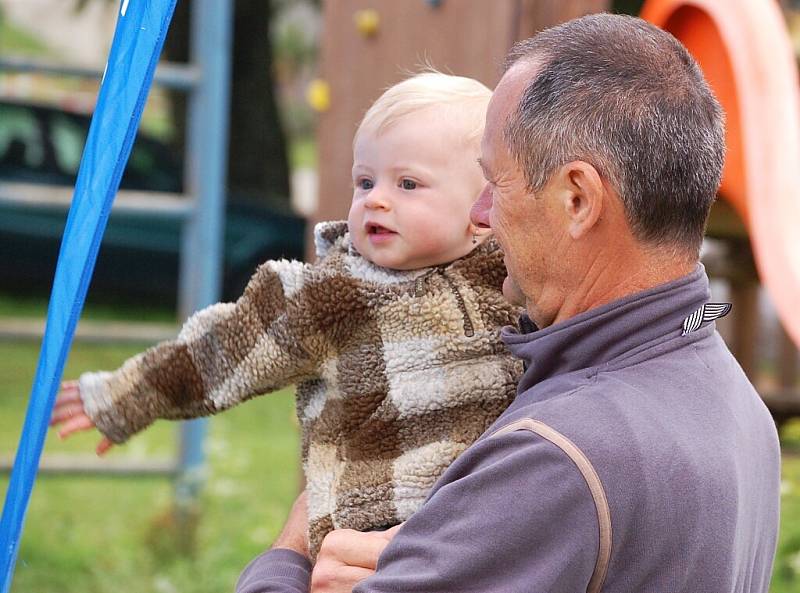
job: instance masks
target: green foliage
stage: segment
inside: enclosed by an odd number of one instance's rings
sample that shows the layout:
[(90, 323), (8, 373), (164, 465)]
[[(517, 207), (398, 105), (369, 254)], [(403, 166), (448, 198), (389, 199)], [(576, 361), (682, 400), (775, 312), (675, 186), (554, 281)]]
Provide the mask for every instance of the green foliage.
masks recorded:
[(288, 68), (295, 72), (301, 68), (310, 66), (316, 63), (318, 52), (317, 41), (313, 39), (295, 23), (289, 23), (274, 34), (273, 45), (276, 60), (284, 64)]
[(297, 138), (290, 145), (290, 164), (293, 169), (300, 168), (316, 168), (317, 164), (317, 149), (316, 142), (311, 138)]
[(40, 57), (48, 55), (49, 51), (46, 45), (33, 34), (13, 26), (5, 19), (1, 10), (0, 13), (0, 55), (9, 53)]
[(644, 2), (643, 0), (614, 0), (612, 3), (612, 12), (633, 15), (638, 15)]
[(785, 423), (781, 428), (781, 441), (785, 448), (789, 448), (794, 452), (800, 454), (800, 418), (796, 418)]
[(795, 453), (788, 453), (783, 454), (781, 514), (781, 530), (773, 574), (771, 593), (792, 593), (800, 590), (800, 457)]

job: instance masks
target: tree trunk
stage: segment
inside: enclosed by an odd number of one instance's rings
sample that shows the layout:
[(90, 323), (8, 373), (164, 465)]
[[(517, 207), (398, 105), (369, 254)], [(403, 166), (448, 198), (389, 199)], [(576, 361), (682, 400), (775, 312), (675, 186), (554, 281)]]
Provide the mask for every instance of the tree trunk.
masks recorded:
[[(289, 175), (285, 136), (279, 116), (272, 78), (272, 48), (270, 40), (270, 27), (273, 3), (269, 0), (234, 0), (234, 18), (228, 176), (229, 193), (271, 199), (288, 205), (289, 189)], [(177, 3), (171, 27), (165, 43), (164, 55), (169, 61), (188, 62), (190, 35), (190, 0)], [(176, 132), (172, 143), (181, 154), (185, 145), (186, 111), (186, 96), (174, 91), (171, 95), (171, 112)]]

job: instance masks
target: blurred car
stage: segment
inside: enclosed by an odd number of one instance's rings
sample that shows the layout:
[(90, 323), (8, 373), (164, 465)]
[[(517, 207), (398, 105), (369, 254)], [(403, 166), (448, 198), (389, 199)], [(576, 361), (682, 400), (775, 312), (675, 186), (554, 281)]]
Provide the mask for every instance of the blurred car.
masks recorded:
[[(52, 282), (60, 242), (91, 116), (50, 106), (0, 100), (0, 255), (0, 292), (47, 292)], [(121, 183), (121, 189), (137, 191), (138, 207), (125, 207), (125, 195), (120, 195), (110, 217), (101, 247), (90, 290), (90, 296), (148, 300), (175, 303), (183, 220), (180, 197), (140, 192), (180, 192), (183, 186), (182, 163), (163, 142), (139, 132)], [(303, 257), (305, 221), (289, 211), (268, 206), (264, 201), (231, 196), (226, 202), (223, 283), (223, 299), (236, 299), (259, 262), (283, 257), (299, 259)], [(149, 201), (154, 205), (169, 205), (153, 212), (144, 210), (140, 203)]]

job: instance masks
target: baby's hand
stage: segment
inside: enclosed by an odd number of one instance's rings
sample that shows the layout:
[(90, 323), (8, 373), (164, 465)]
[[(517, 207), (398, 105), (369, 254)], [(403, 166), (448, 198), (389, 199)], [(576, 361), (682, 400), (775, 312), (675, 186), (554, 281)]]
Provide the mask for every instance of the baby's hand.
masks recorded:
[[(63, 439), (76, 432), (88, 430), (95, 427), (94, 422), (86, 415), (80, 395), (78, 381), (64, 381), (55, 402), (49, 426), (60, 426), (58, 433), (59, 437)], [(103, 437), (99, 442), (96, 448), (96, 453), (102, 456), (114, 445), (108, 438)]]

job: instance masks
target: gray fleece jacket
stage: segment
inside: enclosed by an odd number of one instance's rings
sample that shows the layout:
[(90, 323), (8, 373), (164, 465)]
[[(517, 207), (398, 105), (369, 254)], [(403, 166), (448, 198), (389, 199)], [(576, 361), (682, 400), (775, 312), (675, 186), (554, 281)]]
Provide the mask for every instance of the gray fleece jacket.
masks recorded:
[[(780, 455), (776, 429), (764, 405), (715, 330), (713, 321), (686, 333), (683, 321), (709, 300), (708, 281), (701, 265), (689, 276), (590, 311), (540, 331), (528, 333), (505, 331), (504, 342), (528, 365), (515, 401), (496, 423), (445, 472), (420, 510), (407, 521), (381, 556), (376, 574), (353, 589), (356, 593), (403, 592), (573, 592), (767, 593), (778, 532)], [(289, 550), (274, 550), (257, 557), (241, 574), (238, 593), (307, 592), (310, 567), (306, 559)]]

